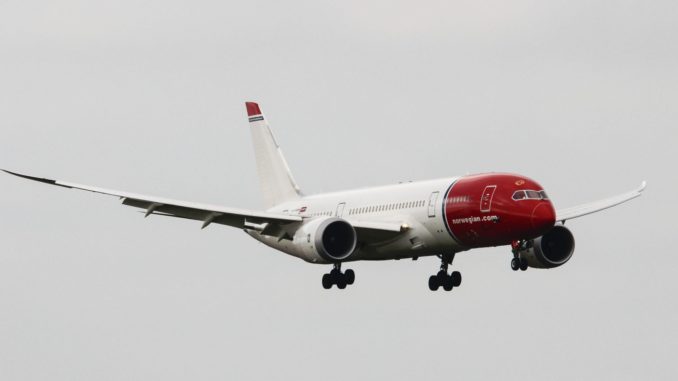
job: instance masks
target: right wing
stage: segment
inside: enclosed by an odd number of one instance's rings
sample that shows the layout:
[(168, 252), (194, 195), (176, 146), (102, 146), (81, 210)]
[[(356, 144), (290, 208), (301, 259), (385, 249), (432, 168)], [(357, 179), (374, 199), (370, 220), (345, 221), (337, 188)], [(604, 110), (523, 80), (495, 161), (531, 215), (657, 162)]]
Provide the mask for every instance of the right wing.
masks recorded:
[(279, 236), (281, 238), (285, 236), (285, 225), (300, 223), (304, 220), (299, 216), (291, 216), (282, 214), (200, 204), (190, 202), (174, 200), (153, 196), (147, 196), (126, 192), (106, 189), (61, 181), (30, 176), (4, 170), (7, 173), (30, 180), (72, 189), (76, 189), (119, 197), (124, 205), (146, 209), (145, 216), (153, 214), (202, 221), (202, 229), (212, 223), (226, 225), (242, 229), (246, 228), (256, 230), (265, 235)]
[(640, 196), (646, 187), (646, 183), (644, 180), (640, 187), (632, 191), (605, 199), (577, 206), (559, 210), (556, 211), (556, 221), (564, 222), (564, 221), (604, 210), (628, 201)]
[[(145, 209), (145, 216), (154, 215), (167, 216), (202, 221), (202, 229), (213, 223), (231, 226), (242, 229), (250, 229), (255, 230), (264, 235), (274, 236), (280, 239), (290, 238), (290, 236), (303, 221), (303, 217), (283, 214), (201, 204), (191, 202), (167, 199), (162, 197), (142, 195), (121, 191), (107, 189), (21, 174), (14, 172), (1, 170), (9, 174), (30, 180), (66, 188), (83, 190), (96, 193), (119, 197), (124, 205)], [(401, 222), (349, 221), (356, 230), (359, 240), (366, 242), (375, 242), (390, 239), (409, 229), (408, 224)]]

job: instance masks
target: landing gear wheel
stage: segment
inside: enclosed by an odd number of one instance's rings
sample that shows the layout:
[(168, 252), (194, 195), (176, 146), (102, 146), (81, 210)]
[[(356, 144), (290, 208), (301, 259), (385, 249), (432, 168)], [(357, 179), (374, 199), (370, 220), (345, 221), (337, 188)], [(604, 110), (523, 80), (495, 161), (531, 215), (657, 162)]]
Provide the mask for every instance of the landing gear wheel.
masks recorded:
[(345, 289), (347, 285), (347, 283), (346, 278), (344, 274), (339, 274), (339, 275), (336, 279), (336, 284), (339, 289)]
[(510, 263), (512, 271), (516, 271), (520, 269), (520, 263), (518, 258), (513, 258)]
[(331, 288), (333, 283), (331, 278), (330, 274), (324, 274), (322, 278), (322, 285), (324, 289), (329, 289)]
[(346, 284), (348, 285), (352, 285), (354, 283), (355, 279), (355, 274), (353, 270), (351, 269), (347, 269), (344, 274), (346, 280)]
[(450, 277), (452, 282), (453, 287), (459, 287), (461, 283), (462, 279), (461, 274), (459, 271), (456, 271), (452, 272)]
[(355, 274), (353, 270), (349, 269), (344, 272), (346, 273), (341, 273), (341, 263), (335, 263), (333, 268), (330, 272), (323, 275), (322, 280), (322, 285), (324, 289), (330, 289), (332, 285), (336, 285), (340, 289), (345, 289), (349, 285), (353, 284), (355, 280)]
[(447, 275), (443, 278), (442, 285), (444, 290), (447, 291), (451, 291), (453, 288), (453, 284), (452, 277)]
[(528, 265), (527, 260), (526, 260), (522, 258), (520, 260), (520, 270), (522, 271), (526, 271), (528, 267)]
[(441, 261), (440, 270), (434, 275), (430, 275), (428, 283), (430, 291), (437, 291), (441, 286), (446, 291), (450, 291), (461, 284), (461, 275), (457, 270), (448, 275), (448, 266), (451, 265), (454, 258), (455, 253), (439, 255)]
[(440, 286), (439, 282), (438, 281), (438, 277), (435, 275), (431, 275), (429, 278), (428, 285), (430, 290), (433, 291), (437, 291)]

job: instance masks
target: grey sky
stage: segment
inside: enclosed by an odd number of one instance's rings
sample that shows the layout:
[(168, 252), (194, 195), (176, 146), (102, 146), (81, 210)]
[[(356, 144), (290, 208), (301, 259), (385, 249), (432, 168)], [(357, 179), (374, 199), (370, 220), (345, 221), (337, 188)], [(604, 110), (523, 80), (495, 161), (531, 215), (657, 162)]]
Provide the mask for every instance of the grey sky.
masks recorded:
[(4, 1), (0, 2), (0, 167), (105, 187), (231, 206), (259, 208), (260, 200), (243, 101), (259, 101), (303, 190), (310, 193), (485, 171), (515, 171), (540, 180), (560, 208), (630, 190), (646, 179), (649, 184), (644, 196), (614, 210), (569, 222), (578, 243), (573, 259), (560, 269), (511, 272), (507, 247), (460, 253), (454, 265), (464, 276), (463, 286), (450, 293), (430, 293), (425, 281), (438, 267), (437, 259), (352, 264), (357, 284), (344, 291), (323, 291), (319, 281), (327, 267), (310, 265), (262, 246), (238, 230), (213, 225), (201, 232), (200, 223), (140, 215), (112, 198), (53, 188), (2, 175), (0, 184), (0, 380), (294, 379), (299, 380), (395, 379), (676, 379), (676, 323), (675, 191), (678, 181), (674, 170), (678, 115), (678, 4), (671, 1), (484, 1), (265, 2), (135, 1)]

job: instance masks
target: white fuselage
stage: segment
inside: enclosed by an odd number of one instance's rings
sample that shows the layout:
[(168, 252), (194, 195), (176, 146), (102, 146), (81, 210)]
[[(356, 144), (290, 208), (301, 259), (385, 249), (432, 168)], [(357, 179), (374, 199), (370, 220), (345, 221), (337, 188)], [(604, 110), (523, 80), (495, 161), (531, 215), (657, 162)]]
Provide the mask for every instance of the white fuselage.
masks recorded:
[[(307, 196), (275, 206), (267, 211), (300, 216), (310, 219), (328, 217), (339, 217), (351, 222), (365, 220), (373, 222), (404, 223), (409, 227), (404, 233), (377, 243), (359, 247), (349, 260), (379, 260), (407, 258), (455, 252), (466, 250), (448, 234), (442, 214), (445, 192), (457, 178), (445, 178), (441, 179), (415, 182)], [(310, 256), (300, 249), (294, 240), (280, 240), (275, 237), (263, 235), (251, 230), (247, 230), (248, 234), (267, 245), (310, 262), (323, 263), (315, 256)]]

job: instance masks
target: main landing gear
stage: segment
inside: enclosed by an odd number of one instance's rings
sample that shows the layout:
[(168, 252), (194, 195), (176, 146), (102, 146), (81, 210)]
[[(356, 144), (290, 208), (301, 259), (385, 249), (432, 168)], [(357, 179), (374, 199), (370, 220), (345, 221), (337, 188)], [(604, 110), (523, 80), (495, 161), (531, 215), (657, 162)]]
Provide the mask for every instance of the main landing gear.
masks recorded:
[(340, 289), (345, 289), (347, 285), (352, 285), (355, 280), (355, 272), (351, 269), (347, 269), (343, 274), (341, 271), (341, 263), (335, 263), (333, 270), (329, 273), (324, 274), (322, 278), (322, 285), (324, 289), (330, 289), (332, 285), (336, 285)]
[(510, 264), (512, 270), (515, 271), (521, 270), (522, 271), (526, 271), (528, 267), (527, 259), (520, 257), (519, 251), (525, 246), (525, 241), (514, 241), (511, 246), (512, 246), (512, 250), (514, 257), (511, 261)]
[(429, 277), (428, 283), (430, 291), (437, 291), (440, 286), (446, 291), (451, 291), (454, 287), (458, 287), (461, 283), (462, 278), (460, 272), (454, 270), (451, 274), (447, 274), (448, 266), (451, 265), (454, 258), (454, 254), (445, 254), (441, 256), (441, 265), (438, 273)]

